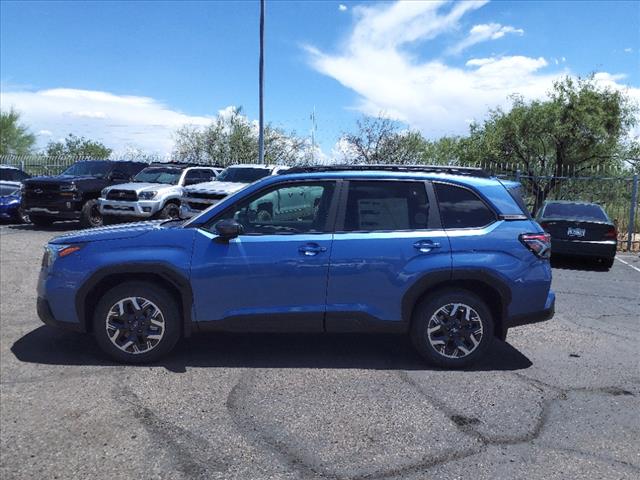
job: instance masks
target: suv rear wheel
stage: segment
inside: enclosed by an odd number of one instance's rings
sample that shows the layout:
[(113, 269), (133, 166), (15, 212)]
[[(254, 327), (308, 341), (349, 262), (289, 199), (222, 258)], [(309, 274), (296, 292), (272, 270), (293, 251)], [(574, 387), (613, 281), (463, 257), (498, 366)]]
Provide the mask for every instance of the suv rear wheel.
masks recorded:
[(126, 282), (108, 291), (100, 300), (95, 311), (93, 321), (93, 332), (100, 347), (110, 356), (118, 362), (133, 363), (142, 363), (153, 362), (169, 352), (174, 347), (180, 336), (180, 316), (177, 304), (170, 293), (157, 285), (139, 282)]
[(88, 200), (83, 206), (81, 211), (80, 224), (82, 228), (87, 228), (98, 227), (103, 225), (103, 219), (99, 209), (98, 201), (94, 199), (92, 200)]
[(489, 309), (479, 297), (465, 290), (440, 290), (439, 291), (420, 302), (415, 309), (412, 321), (411, 335), (412, 343), (417, 350), (426, 360), (435, 365), (444, 368), (461, 368), (471, 365), (481, 357), (490, 345), (494, 335), (494, 323)]

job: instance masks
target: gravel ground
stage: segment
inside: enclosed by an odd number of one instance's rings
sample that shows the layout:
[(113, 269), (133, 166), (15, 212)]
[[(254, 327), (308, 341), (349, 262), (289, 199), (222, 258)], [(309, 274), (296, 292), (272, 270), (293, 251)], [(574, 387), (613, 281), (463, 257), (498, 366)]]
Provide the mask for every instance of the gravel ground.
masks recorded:
[(115, 365), (104, 357), (91, 337), (57, 331), (42, 325), (35, 314), (35, 289), (43, 245), (51, 237), (76, 225), (58, 224), (46, 232), (20, 226), (0, 226), (0, 448), (0, 476), (4, 479), (20, 478), (65, 479), (71, 478), (332, 479), (522, 478), (531, 479), (637, 479), (640, 475), (640, 356), (640, 257), (623, 255), (609, 272), (574, 262), (557, 263), (553, 271), (558, 310), (553, 321), (511, 330), (507, 343), (496, 342), (488, 358), (472, 371), (439, 371), (424, 365), (404, 338), (390, 336), (200, 335), (184, 341), (164, 363), (149, 367)]

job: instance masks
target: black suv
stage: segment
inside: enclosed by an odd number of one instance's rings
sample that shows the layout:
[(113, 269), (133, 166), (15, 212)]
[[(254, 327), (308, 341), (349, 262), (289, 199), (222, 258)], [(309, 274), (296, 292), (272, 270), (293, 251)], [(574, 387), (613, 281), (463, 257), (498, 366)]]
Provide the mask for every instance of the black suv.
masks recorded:
[(93, 227), (102, 225), (102, 218), (98, 206), (98, 199), (103, 188), (115, 184), (128, 182), (140, 171), (149, 165), (143, 162), (99, 160), (85, 160), (76, 162), (60, 175), (49, 177), (36, 177), (24, 181), (22, 188), (22, 208), (29, 216), (32, 223), (39, 226), (47, 226), (58, 220), (70, 220), (79, 219), (83, 228)]

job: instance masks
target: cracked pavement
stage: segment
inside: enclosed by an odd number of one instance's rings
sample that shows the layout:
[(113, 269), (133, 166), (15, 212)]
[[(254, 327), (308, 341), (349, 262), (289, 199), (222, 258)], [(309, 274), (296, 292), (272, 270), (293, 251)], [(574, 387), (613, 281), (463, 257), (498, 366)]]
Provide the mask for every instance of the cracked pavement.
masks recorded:
[[(554, 262), (554, 288), (558, 296), (556, 317), (552, 321), (510, 330), (507, 343), (496, 342), (487, 358), (473, 370), (452, 372), (429, 368), (411, 349), (407, 339), (392, 336), (224, 335), (205, 334), (181, 342), (170, 358), (155, 366), (121, 366), (106, 360), (91, 337), (43, 327), (35, 313), (35, 287), (44, 242), (70, 226), (61, 223), (44, 232), (30, 227), (0, 226), (0, 476), (4, 479), (22, 478), (329, 479), (525, 478), (530, 479), (634, 479), (640, 477), (640, 273), (617, 260), (609, 272), (578, 262)], [(638, 254), (620, 257), (639, 267)]]

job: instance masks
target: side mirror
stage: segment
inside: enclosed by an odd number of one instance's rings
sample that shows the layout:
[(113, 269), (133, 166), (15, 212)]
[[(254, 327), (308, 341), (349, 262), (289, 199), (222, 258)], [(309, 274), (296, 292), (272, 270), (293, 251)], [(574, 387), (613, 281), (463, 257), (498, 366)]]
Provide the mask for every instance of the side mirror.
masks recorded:
[(228, 240), (232, 239), (238, 236), (243, 233), (243, 226), (235, 220), (229, 219), (221, 220), (215, 224), (215, 229), (220, 238)]

